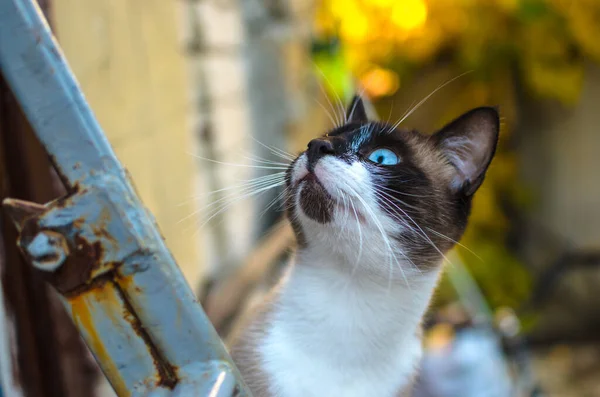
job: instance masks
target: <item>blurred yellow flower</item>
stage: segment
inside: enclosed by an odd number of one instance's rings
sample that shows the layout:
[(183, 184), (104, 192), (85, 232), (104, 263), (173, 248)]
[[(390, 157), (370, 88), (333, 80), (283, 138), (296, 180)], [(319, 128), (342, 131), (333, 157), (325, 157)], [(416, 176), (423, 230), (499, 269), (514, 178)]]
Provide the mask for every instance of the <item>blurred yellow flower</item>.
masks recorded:
[(374, 98), (391, 95), (399, 89), (400, 83), (398, 75), (393, 71), (377, 67), (374, 67), (360, 77), (360, 82), (362, 87), (370, 98)]
[[(460, 68), (480, 70), (483, 75), (489, 75), (508, 69), (521, 72), (527, 85), (535, 93), (570, 103), (578, 97), (582, 77), (581, 62), (582, 57), (600, 61), (600, 23), (600, 0), (538, 0), (534, 2), (516, 0), (322, 0), (317, 10), (316, 31), (325, 35), (338, 34), (351, 70), (357, 76), (364, 72), (365, 64), (386, 65), (389, 61), (419, 65), (430, 62), (438, 55), (452, 53)], [(388, 92), (391, 79), (378, 72), (373, 72), (374, 92)], [(406, 70), (401, 67), (398, 71), (400, 75)]]
[(425, 336), (425, 347), (429, 350), (441, 350), (448, 347), (454, 339), (455, 335), (454, 330), (450, 324), (442, 323), (435, 325)]
[(371, 3), (376, 6), (382, 8), (390, 8), (395, 4), (399, 2), (399, 0), (370, 0)]
[(399, 0), (401, 1), (396, 1), (391, 14), (391, 21), (400, 28), (406, 31), (410, 31), (424, 26), (427, 19), (427, 6), (423, 0)]
[(358, 12), (349, 12), (341, 22), (340, 35), (346, 40), (353, 42), (359, 42), (363, 41), (368, 38), (369, 30), (369, 22), (367, 18), (362, 14)]

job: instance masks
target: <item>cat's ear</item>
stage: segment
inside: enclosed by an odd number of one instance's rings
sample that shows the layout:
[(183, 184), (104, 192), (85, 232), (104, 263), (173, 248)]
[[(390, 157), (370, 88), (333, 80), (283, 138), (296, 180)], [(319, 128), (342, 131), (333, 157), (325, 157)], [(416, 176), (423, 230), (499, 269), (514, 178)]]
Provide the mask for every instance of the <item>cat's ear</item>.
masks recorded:
[(360, 95), (355, 95), (352, 100), (346, 111), (346, 115), (345, 115), (347, 123), (364, 123), (368, 122), (368, 118), (365, 106), (363, 100)]
[(482, 107), (471, 110), (451, 122), (434, 135), (439, 149), (453, 167), (453, 173), (450, 187), (453, 192), (461, 192), (467, 196), (474, 194), (483, 181), (487, 169), (494, 155), (498, 139), (500, 123), (497, 109), (490, 107)]

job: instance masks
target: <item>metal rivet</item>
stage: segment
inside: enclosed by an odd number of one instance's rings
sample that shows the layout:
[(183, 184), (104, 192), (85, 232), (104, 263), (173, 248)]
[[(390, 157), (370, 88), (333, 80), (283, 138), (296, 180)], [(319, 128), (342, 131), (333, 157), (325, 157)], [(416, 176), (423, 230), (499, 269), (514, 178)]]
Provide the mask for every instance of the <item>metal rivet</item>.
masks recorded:
[(25, 248), (25, 251), (29, 254), (33, 266), (41, 270), (52, 272), (59, 268), (64, 262), (69, 254), (69, 249), (66, 240), (61, 234), (54, 231), (42, 231), (37, 234)]

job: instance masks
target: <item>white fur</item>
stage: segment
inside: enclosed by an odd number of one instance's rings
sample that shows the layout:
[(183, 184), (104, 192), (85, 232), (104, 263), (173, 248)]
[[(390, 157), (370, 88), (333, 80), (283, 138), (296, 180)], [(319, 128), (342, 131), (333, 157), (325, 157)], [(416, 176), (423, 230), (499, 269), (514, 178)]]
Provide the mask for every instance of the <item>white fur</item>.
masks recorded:
[[(308, 241), (307, 248), (298, 251), (295, 264), (286, 275), (260, 353), (263, 368), (269, 376), (272, 395), (284, 397), (391, 397), (409, 384), (421, 357), (421, 342), (417, 334), (420, 322), (437, 282), (438, 271), (421, 272), (404, 258), (402, 250), (388, 235), (402, 227), (385, 215), (376, 204), (369, 172), (360, 161), (349, 164), (327, 155), (315, 167), (316, 176), (338, 204), (332, 222), (325, 225), (317, 223), (304, 215), (297, 204), (297, 215)], [(306, 159), (302, 155), (292, 171), (292, 184), (297, 183), (306, 173)]]

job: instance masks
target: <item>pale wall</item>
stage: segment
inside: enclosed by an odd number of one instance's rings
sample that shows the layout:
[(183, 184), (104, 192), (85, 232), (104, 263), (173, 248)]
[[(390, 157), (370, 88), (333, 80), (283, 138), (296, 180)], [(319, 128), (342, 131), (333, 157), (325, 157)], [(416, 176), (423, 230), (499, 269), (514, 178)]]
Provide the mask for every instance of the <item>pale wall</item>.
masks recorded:
[(187, 120), (188, 111), (186, 69), (183, 52), (179, 45), (176, 2), (160, 0), (135, 1), (131, 0), (103, 0), (91, 1), (69, 0), (52, 0), (54, 25), (59, 41), (88, 100), (120, 159), (129, 171), (144, 202), (155, 216), (168, 245), (188, 280), (195, 289), (199, 280), (202, 267), (197, 243), (199, 236), (195, 227), (180, 221), (195, 210), (190, 198), (193, 194), (194, 172), (193, 157), (187, 153), (194, 152), (194, 141)]

